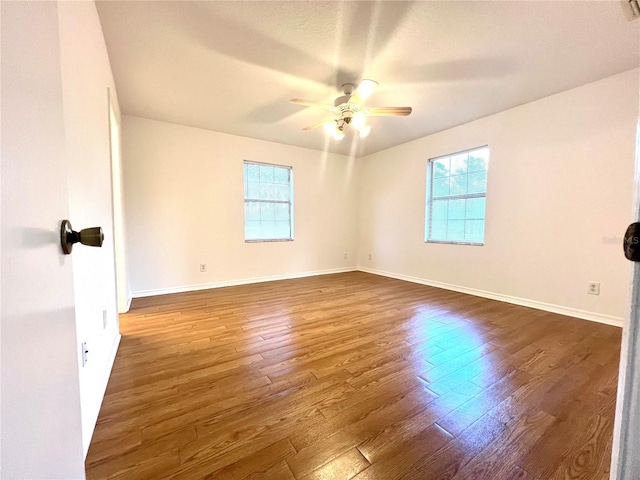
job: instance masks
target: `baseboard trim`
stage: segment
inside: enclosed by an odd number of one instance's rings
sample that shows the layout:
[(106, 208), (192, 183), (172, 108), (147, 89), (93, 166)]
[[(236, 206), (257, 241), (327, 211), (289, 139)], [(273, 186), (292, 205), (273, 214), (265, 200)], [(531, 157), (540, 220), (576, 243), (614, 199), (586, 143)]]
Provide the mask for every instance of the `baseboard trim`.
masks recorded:
[(236, 280), (215, 282), (157, 289), (143, 290), (132, 293), (132, 298), (138, 298), (176, 293), (180, 293), (233, 286), (281, 280), (285, 280), (323, 275), (349, 272), (358, 270), (355, 266), (351, 267), (321, 270), (279, 275), (260, 277), (248, 278)]
[(432, 280), (363, 267), (340, 268), (261, 277), (257, 277), (234, 280), (156, 289), (145, 290), (133, 292), (129, 300), (129, 308), (133, 298), (137, 298), (218, 288), (281, 280), (301, 278), (313, 276), (359, 271), (434, 287), (518, 305), (559, 314), (619, 327), (623, 326), (623, 319), (618, 317), (527, 299), (468, 287), (460, 286)]
[(120, 342), (122, 337), (120, 333), (117, 333), (116, 337), (114, 341), (110, 355), (109, 361), (107, 363), (105, 370), (107, 372), (105, 384), (105, 392), (108, 382), (117, 354), (119, 347)]
[(369, 268), (358, 268), (359, 271), (420, 284), (453, 291), (518, 305), (568, 316), (619, 327), (623, 327), (623, 319), (621, 318), (553, 304), (517, 297), (461, 286), (400, 274)]
[[(120, 333), (117, 334), (112, 345), (108, 360), (105, 366), (102, 385), (101, 386), (101, 392), (102, 392), (100, 404), (98, 411), (101, 409), (104, 398), (115, 360), (121, 339), (122, 338)], [(84, 447), (84, 455), (85, 461), (87, 456), (91, 441), (91, 438)], [(91, 437), (92, 437), (95, 430), (95, 422), (91, 432)], [(96, 419), (97, 422), (97, 416)]]

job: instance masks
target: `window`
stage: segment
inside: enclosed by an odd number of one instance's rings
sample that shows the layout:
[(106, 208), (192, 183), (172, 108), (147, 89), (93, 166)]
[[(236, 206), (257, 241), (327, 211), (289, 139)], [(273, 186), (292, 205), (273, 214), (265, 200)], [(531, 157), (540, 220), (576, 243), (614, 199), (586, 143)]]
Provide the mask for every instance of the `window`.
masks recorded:
[(427, 197), (426, 242), (474, 244), (482, 245), (484, 241), (485, 209), (487, 174), (489, 155), (489, 147), (484, 147), (437, 158), (429, 159), (427, 173)]
[(245, 217), (245, 241), (284, 241), (293, 239), (293, 180), (291, 167), (265, 164), (244, 161), (244, 195)]

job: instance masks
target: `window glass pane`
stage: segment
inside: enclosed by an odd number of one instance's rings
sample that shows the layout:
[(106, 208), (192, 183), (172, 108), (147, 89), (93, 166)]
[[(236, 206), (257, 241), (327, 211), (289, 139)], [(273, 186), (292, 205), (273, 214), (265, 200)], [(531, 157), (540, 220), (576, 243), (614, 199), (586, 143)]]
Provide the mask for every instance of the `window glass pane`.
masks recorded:
[(462, 195), (467, 193), (467, 175), (458, 175), (450, 177), (450, 195)]
[(448, 220), (461, 220), (465, 219), (465, 209), (466, 199), (459, 199), (457, 200), (449, 200)]
[(274, 204), (270, 203), (262, 202), (264, 203), (260, 203), (260, 220), (264, 222), (268, 221), (272, 222), (275, 221), (275, 208)]
[(252, 182), (248, 183), (248, 197), (246, 198), (255, 199), (259, 199), (260, 197), (260, 184), (258, 183), (250, 183)]
[(287, 201), (289, 200), (290, 192), (290, 188), (288, 184), (275, 184), (274, 187), (274, 197), (276, 200), (283, 201)]
[(245, 221), (245, 238), (250, 239), (255, 239), (259, 238), (260, 232), (260, 221)]
[(447, 240), (454, 241), (464, 241), (465, 224), (465, 220), (449, 220), (447, 224)]
[(466, 219), (485, 219), (485, 198), (483, 197), (481, 198), (474, 198), (466, 200)]
[(486, 192), (486, 172), (482, 172), (480, 173), (475, 173), (468, 176), (469, 185), (468, 189), (468, 193), (482, 193)]
[(447, 239), (447, 220), (433, 220), (431, 228), (431, 234), (430, 239), (435, 240), (441, 240), (443, 241)]
[(261, 183), (265, 183), (269, 182), (273, 183), (274, 179), (274, 167), (262, 165), (259, 166), (260, 170), (260, 181)]
[(276, 221), (274, 225), (275, 238), (290, 238), (290, 225), (289, 221)]
[(288, 225), (289, 221), (290, 209), (289, 204), (276, 204), (275, 207), (275, 220), (280, 221), (286, 221)]
[(275, 235), (275, 222), (273, 221), (266, 221), (262, 220), (261, 223), (261, 227), (260, 225), (261, 231), (260, 238), (265, 239), (272, 239), (276, 238)]
[(275, 168), (274, 177), (274, 181), (277, 183), (281, 183), (288, 184), (289, 182), (289, 169), (285, 168)]
[(469, 153), (469, 158), (468, 169), (469, 173), (477, 172), (482, 171), (486, 171), (488, 164), (488, 149), (484, 148), (483, 149), (479, 149)]
[(443, 178), (433, 179), (433, 197), (440, 197), (449, 195), (449, 178), (445, 177)]
[(259, 194), (259, 198), (263, 200), (275, 200), (275, 187), (273, 183), (260, 183), (259, 188), (260, 193)]
[(479, 243), (483, 243), (484, 239), (484, 220), (469, 220), (465, 222), (465, 230), (464, 241), (468, 242)]
[(466, 175), (467, 171), (467, 167), (468, 153), (461, 154), (455, 155), (451, 157), (451, 175)]
[(436, 178), (444, 177), (449, 175), (450, 158), (445, 158), (443, 159), (439, 159), (432, 162), (433, 173), (433, 177)]
[(248, 182), (258, 183), (260, 179), (260, 168), (258, 165), (252, 164), (245, 164), (245, 170)]
[(446, 220), (448, 215), (447, 213), (448, 209), (448, 205), (449, 201), (447, 200), (434, 200), (432, 204), (431, 217), (434, 220)]
[(245, 202), (245, 221), (256, 221), (260, 220), (260, 204), (257, 202)]

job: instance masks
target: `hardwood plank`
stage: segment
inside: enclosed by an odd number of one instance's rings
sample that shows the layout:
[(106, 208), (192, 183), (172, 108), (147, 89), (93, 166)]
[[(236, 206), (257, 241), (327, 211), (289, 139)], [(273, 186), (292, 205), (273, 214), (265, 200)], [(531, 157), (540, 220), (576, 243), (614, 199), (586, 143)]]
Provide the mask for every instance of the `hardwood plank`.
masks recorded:
[[(450, 392), (436, 399), (414, 415), (406, 415), (394, 423), (390, 423), (381, 431), (358, 444), (358, 448), (370, 463), (376, 463), (385, 458), (398, 454), (403, 446), (422, 434), (427, 428), (432, 427), (441, 416), (466, 400), (466, 396), (454, 392)], [(443, 430), (438, 427), (433, 435), (437, 438)]]
[(451, 479), (454, 480), (492, 480), (502, 478), (508, 478), (509, 473), (517, 464), (522, 455), (528, 452), (537, 439), (557, 420), (541, 410), (533, 415), (522, 417), (515, 423), (507, 428), (497, 437), (487, 447)]
[(504, 479), (515, 480), (537, 480), (533, 475), (516, 465), (511, 468), (505, 475)]
[(447, 432), (438, 427), (435, 423), (427, 426), (417, 435), (404, 442), (399, 442), (394, 445), (394, 450), (389, 450), (388, 454), (373, 461), (371, 466), (364, 470), (354, 478), (360, 480), (398, 479), (413, 468), (413, 465), (423, 458), (429, 457), (449, 443), (453, 437)]
[(135, 299), (131, 311), (120, 318), (122, 340), (86, 461), (87, 478), (265, 479), (294, 480), (318, 478), (397, 479), (503, 478), (514, 479), (570, 478), (599, 479), (608, 477), (621, 329), (563, 316), (360, 272), (339, 274)]
[(287, 439), (283, 439), (263, 449), (256, 452), (249, 457), (245, 457), (240, 460), (213, 473), (213, 478), (229, 480), (241, 480), (252, 475), (254, 476), (268, 472), (272, 467), (282, 461), (290, 455), (295, 454), (295, 450), (291, 444)]
[(264, 472), (255, 472), (245, 477), (245, 480), (296, 480), (289, 468), (287, 463), (284, 460), (278, 463), (277, 463), (270, 468)]
[(304, 448), (298, 448), (295, 442), (300, 440), (291, 438), (298, 451), (296, 455), (288, 459), (288, 463), (296, 478), (306, 475), (320, 466), (325, 464), (366, 440), (378, 434), (390, 425), (408, 416), (422, 408), (425, 397), (428, 401), (433, 398), (432, 394), (424, 389), (418, 388), (408, 394), (399, 396), (388, 396), (382, 404), (378, 403), (375, 409), (360, 415), (342, 428), (337, 428), (335, 433), (328, 436), (317, 438)]
[[(609, 478), (609, 466), (608, 458), (610, 454), (610, 442), (606, 442), (611, 438), (613, 427), (613, 420), (597, 415), (589, 419), (587, 430), (581, 433), (564, 459), (550, 478), (561, 480), (583, 479), (604, 480)], [(598, 449), (604, 449), (600, 453)]]
[[(437, 397), (421, 385), (408, 392), (393, 390), (365, 398), (359, 403), (349, 403), (350, 407), (331, 413), (323, 413), (325, 421), (316, 425), (305, 431), (298, 432), (290, 437), (291, 441), (298, 451), (303, 450), (321, 439), (325, 439), (347, 427), (351, 428), (368, 419), (369, 421), (382, 413), (392, 411), (395, 418), (399, 416), (397, 412), (411, 412), (431, 403)], [(391, 422), (391, 416), (386, 421)]]
[(361, 454), (357, 448), (353, 448), (301, 478), (305, 480), (321, 480), (340, 479), (349, 480), (370, 465), (366, 458)]
[(486, 389), (466, 402), (438, 421), (438, 425), (453, 435), (458, 435), (476, 421), (491, 411), (495, 404), (502, 401), (505, 397), (529, 380), (530, 375), (525, 372), (514, 371)]
[(403, 477), (408, 480), (430, 479), (450, 479), (458, 473), (464, 470), (467, 464), (478, 455), (500, 435), (505, 430), (506, 426), (489, 416), (485, 415), (440, 449), (431, 455), (422, 457), (419, 461), (413, 464)]

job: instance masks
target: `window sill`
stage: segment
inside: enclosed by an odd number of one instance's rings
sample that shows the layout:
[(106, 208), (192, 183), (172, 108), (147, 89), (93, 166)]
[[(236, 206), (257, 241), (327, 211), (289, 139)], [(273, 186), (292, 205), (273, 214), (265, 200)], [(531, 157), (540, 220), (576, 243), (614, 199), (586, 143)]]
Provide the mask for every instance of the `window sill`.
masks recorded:
[(484, 243), (468, 242), (445, 241), (431, 240), (425, 240), (424, 244), (425, 243), (442, 244), (462, 245), (479, 246), (484, 246)]
[(245, 243), (261, 243), (268, 242), (266, 243), (277, 242), (291, 242), (295, 239), (291, 238), (287, 238), (283, 239), (245, 239)]

